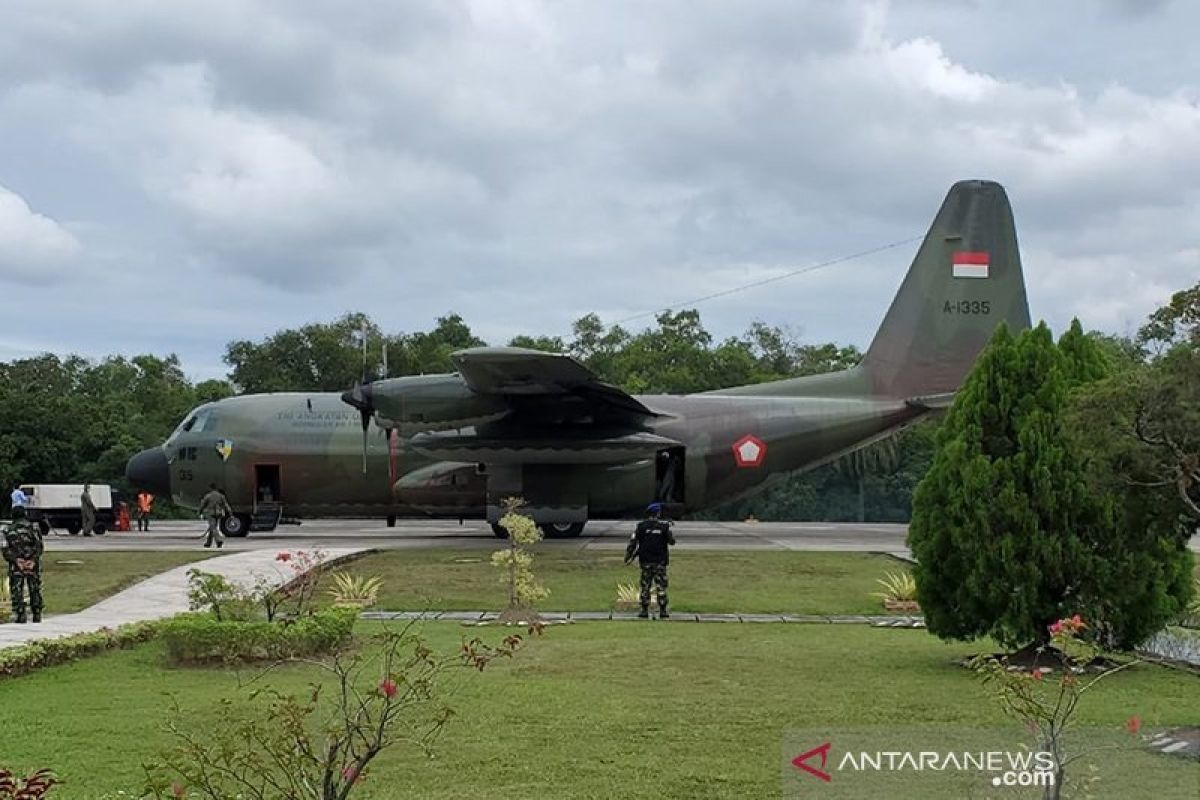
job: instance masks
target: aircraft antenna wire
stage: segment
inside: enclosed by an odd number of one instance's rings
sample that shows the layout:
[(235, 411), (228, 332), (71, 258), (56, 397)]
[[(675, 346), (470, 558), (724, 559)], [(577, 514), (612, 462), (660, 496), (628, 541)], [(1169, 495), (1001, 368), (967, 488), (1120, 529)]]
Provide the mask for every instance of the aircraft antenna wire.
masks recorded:
[(694, 305), (779, 281), (857, 259), (883, 252), (924, 239), (922, 234), (831, 259), (745, 284), (711, 293), (694, 299), (681, 301), (653, 310), (641, 312), (609, 323), (606, 327), (612, 327), (665, 312), (676, 308)]

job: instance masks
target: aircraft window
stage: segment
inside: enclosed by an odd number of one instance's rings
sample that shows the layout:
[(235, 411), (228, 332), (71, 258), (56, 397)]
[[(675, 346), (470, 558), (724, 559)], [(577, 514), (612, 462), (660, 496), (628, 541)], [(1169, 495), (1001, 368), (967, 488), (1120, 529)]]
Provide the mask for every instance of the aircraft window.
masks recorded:
[(191, 416), (182, 423), (179, 429), (180, 432), (187, 432), (191, 431), (197, 420), (197, 416)]
[(196, 415), (194, 426), (190, 430), (199, 433), (207, 432), (215, 430), (216, 426), (216, 418), (211, 412), (203, 411)]

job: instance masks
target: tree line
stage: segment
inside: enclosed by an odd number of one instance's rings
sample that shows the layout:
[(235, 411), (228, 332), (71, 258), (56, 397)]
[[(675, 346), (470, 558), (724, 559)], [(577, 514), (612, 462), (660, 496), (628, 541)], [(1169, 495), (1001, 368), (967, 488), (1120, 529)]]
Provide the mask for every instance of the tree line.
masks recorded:
[[(9, 487), (17, 483), (102, 481), (124, 489), (123, 464), (138, 450), (161, 443), (194, 405), (235, 394), (282, 391), (344, 391), (362, 380), (453, 371), (450, 355), (456, 350), (485, 344), (458, 314), (447, 314), (426, 331), (387, 333), (365, 313), (349, 313), (333, 320), (281, 330), (260, 340), (230, 341), (223, 356), (229, 368), (227, 378), (190, 382), (175, 355), (110, 356), (97, 361), (49, 354), (0, 364), (0, 478)], [(570, 338), (520, 335), (506, 344), (571, 354), (607, 381), (632, 393), (688, 393), (834, 371), (856, 365), (863, 354), (853, 346), (802, 343), (791, 330), (756, 322), (740, 335), (718, 340), (705, 328), (698, 310), (660, 312), (650, 326), (634, 332), (619, 325), (606, 326), (594, 313), (575, 321)], [(908, 521), (914, 488), (932, 463), (938, 420), (921, 423), (874, 447), (808, 473), (788, 477), (759, 494), (708, 512), (705, 516), (724, 519)], [(1121, 338), (1092, 334), (1088, 337), (1130, 380), (1100, 386), (1079, 402), (1080, 408), (1142, 403), (1135, 391), (1180, 392), (1189, 387), (1162, 387), (1163, 376), (1176, 376), (1177, 351), (1194, 353), (1199, 287), (1183, 292), (1156, 313), (1137, 338)], [(1106, 428), (1106, 440), (1117, 435)]]

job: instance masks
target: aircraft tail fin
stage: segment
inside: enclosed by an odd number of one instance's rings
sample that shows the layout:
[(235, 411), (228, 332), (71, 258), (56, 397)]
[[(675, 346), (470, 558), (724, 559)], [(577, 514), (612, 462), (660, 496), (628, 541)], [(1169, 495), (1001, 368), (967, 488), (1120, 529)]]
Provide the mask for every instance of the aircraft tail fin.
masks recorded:
[(1031, 326), (1025, 287), (1012, 212), (1004, 187), (992, 181), (972, 180), (956, 182), (950, 189), (859, 368), (868, 378), (873, 394), (901, 398), (927, 398), (956, 391), (974, 365), (977, 356), (1002, 321), (1014, 332)]

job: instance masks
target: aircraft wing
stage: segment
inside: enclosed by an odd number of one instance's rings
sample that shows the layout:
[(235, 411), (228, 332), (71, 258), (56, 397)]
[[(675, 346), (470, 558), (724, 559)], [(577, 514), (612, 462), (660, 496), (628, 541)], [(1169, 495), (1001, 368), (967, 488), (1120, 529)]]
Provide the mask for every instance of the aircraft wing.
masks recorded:
[(582, 402), (591, 409), (645, 417), (658, 416), (638, 400), (615, 386), (600, 381), (593, 372), (570, 356), (514, 347), (480, 347), (456, 351), (451, 357), (467, 387), (476, 394), (502, 397), (518, 405), (526, 398), (545, 410), (556, 405)]

